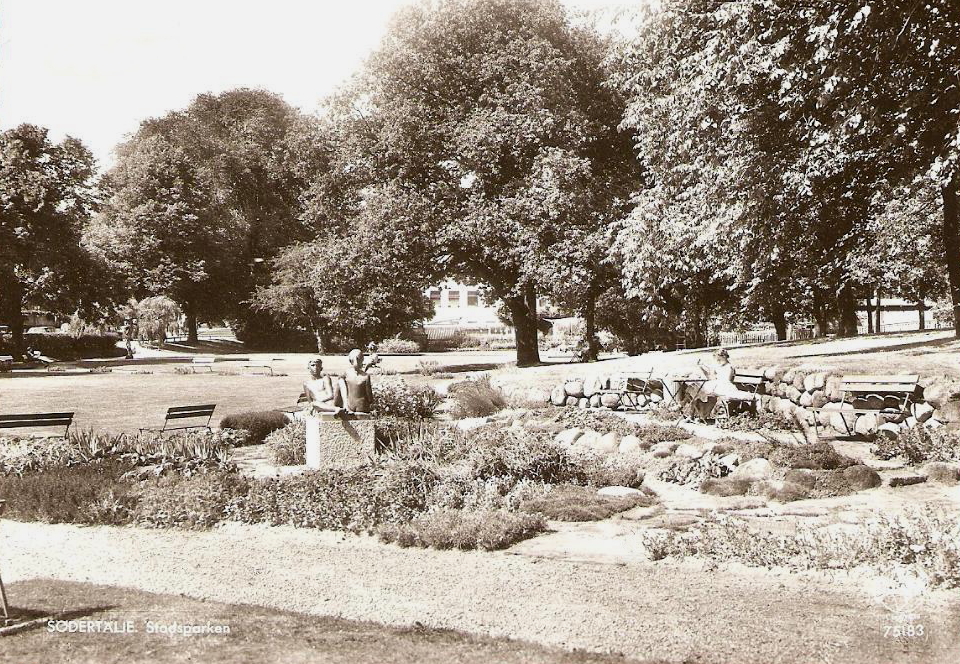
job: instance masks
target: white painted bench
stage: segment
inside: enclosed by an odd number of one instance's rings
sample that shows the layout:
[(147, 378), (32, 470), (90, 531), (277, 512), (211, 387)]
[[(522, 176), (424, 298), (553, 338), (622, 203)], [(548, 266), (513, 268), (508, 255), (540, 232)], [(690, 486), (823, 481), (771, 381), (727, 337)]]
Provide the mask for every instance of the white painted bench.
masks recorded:
[(213, 365), (216, 360), (215, 356), (197, 356), (192, 359), (193, 371), (196, 372), (198, 368), (207, 368), (212, 374), (213, 370)]
[(282, 358), (275, 358), (271, 359), (258, 361), (250, 361), (244, 362), (241, 366), (247, 369), (254, 369), (259, 368), (267, 370), (271, 376), (274, 375), (273, 362), (279, 361)]

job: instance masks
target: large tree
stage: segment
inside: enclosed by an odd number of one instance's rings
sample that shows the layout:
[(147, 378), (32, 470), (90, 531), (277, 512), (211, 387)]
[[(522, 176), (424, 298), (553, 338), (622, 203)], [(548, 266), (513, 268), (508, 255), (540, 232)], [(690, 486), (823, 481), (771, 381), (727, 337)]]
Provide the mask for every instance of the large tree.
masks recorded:
[(336, 101), (346, 171), (365, 172), (369, 182), (384, 182), (421, 198), (434, 247), (431, 259), (449, 275), (480, 283), (509, 309), (515, 330), (518, 364), (538, 363), (536, 295), (545, 289), (544, 258), (566, 228), (596, 226), (620, 204), (620, 189), (597, 193), (595, 208), (587, 210), (559, 185), (563, 180), (599, 189), (615, 179), (610, 174), (611, 167), (629, 154), (630, 146), (617, 129), (622, 104), (616, 91), (604, 85), (603, 47), (595, 32), (573, 26), (559, 3), (552, 0), (447, 0), (417, 4), (398, 13), (382, 46), (375, 53), (351, 90)]
[(68, 138), (57, 144), (50, 140), (46, 129), (25, 124), (0, 134), (0, 320), (10, 323), (16, 348), (23, 349), (23, 320), (21, 312), (24, 306), (33, 306), (57, 312), (71, 312), (77, 310), (84, 280), (84, 270), (90, 265), (80, 246), (81, 228), (98, 203), (94, 186), (94, 161), (90, 151), (76, 139)]
[[(317, 122), (296, 111), (275, 94), (259, 90), (239, 89), (216, 95), (200, 94), (188, 108), (143, 122), (138, 132), (118, 150), (118, 163), (107, 179), (114, 192), (106, 209), (89, 234), (93, 245), (106, 245), (115, 266), (124, 270), (140, 295), (168, 293), (180, 302), (188, 318), (188, 335), (195, 341), (197, 317), (247, 318), (247, 300), (257, 286), (265, 284), (269, 275), (259, 268), (291, 242), (313, 238), (316, 229), (304, 224), (301, 214), (302, 197), (318, 170), (324, 168), (323, 144), (317, 135)], [(129, 238), (142, 238), (130, 244)]]

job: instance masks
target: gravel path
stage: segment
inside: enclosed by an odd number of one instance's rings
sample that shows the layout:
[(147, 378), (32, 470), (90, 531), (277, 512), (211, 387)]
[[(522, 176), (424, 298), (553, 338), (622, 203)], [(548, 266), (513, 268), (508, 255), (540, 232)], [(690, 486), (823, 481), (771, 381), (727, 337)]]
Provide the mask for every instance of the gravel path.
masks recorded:
[(1, 522), (0, 551), (4, 581), (43, 577), (117, 585), (234, 603), (245, 603), (405, 626), (417, 621), (428, 625), (602, 652), (622, 652), (630, 657), (703, 662), (960, 662), (960, 650), (948, 651), (960, 642), (960, 613), (955, 605), (925, 613), (929, 641), (910, 644), (905, 653), (879, 629), (885, 609), (853, 586), (761, 572), (703, 571), (695, 567), (644, 563), (624, 565), (589, 564), (500, 553), (406, 550), (381, 544), (369, 538), (281, 527), (231, 525), (205, 532)]

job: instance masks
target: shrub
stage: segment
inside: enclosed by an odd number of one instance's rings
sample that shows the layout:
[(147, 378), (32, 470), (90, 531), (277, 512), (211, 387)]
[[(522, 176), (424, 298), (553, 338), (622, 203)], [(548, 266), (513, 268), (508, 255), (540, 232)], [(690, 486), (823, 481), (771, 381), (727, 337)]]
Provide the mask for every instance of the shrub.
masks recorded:
[(55, 467), (87, 463), (117, 456), (129, 450), (131, 437), (123, 434), (115, 435), (98, 433), (91, 430), (73, 430), (65, 437), (41, 438), (0, 438), (0, 474), (11, 474), (22, 475), (29, 472)]
[(565, 483), (584, 484), (588, 478), (580, 460), (574, 458), (571, 452), (547, 439), (511, 428), (484, 427), (475, 431), (471, 439), (472, 448), (466, 461), (471, 477), (479, 479), (498, 478), (507, 478), (513, 481), (527, 480), (548, 483)]
[(746, 495), (750, 489), (754, 481), (745, 479), (736, 479), (728, 477), (720, 478), (709, 478), (703, 481), (700, 487), (701, 492), (707, 494), (721, 497), (740, 496)]
[(270, 451), (273, 462), (278, 465), (302, 465), (306, 463), (305, 457), (306, 437), (306, 425), (304, 420), (296, 420), (283, 427), (272, 432), (266, 437), (265, 442)]
[(150, 527), (172, 527), (192, 529), (202, 529), (209, 528), (224, 519), (229, 505), (245, 493), (248, 482), (236, 473), (217, 471), (189, 476), (169, 475), (147, 483), (140, 489), (133, 519), (139, 525)]
[(440, 363), (434, 360), (419, 360), (417, 364), (417, 371), (420, 375), (428, 377), (433, 376), (441, 372), (441, 367)]
[(230, 517), (249, 523), (266, 522), (274, 525), (287, 524), (302, 527), (368, 532), (381, 523), (402, 523), (410, 520), (425, 510), (429, 493), (437, 481), (437, 475), (423, 463), (390, 460), (354, 468), (319, 471), (251, 482), (247, 494), (229, 508)]
[(758, 431), (762, 430), (789, 431), (799, 430), (799, 425), (795, 420), (780, 413), (773, 413), (765, 412), (755, 413), (750, 410), (730, 416), (726, 424), (727, 428), (738, 431)]
[(883, 437), (877, 442), (876, 455), (882, 459), (888, 459), (899, 456), (911, 463), (918, 464), (930, 461), (938, 461), (945, 462), (960, 461), (960, 434), (942, 429), (932, 429), (925, 427), (914, 427), (901, 432), (899, 436), (892, 440)]
[(768, 459), (773, 465), (799, 469), (826, 470), (842, 469), (858, 464), (856, 460), (836, 452), (832, 445), (827, 442), (820, 442), (810, 445), (803, 445), (795, 447), (766, 442), (754, 442), (746, 443), (735, 441), (727, 441), (729, 445), (738, 451), (744, 461), (760, 457)]
[(950, 588), (960, 587), (960, 517), (954, 512), (939, 509), (910, 512), (896, 516), (883, 514), (855, 530), (843, 530), (799, 524), (794, 534), (780, 535), (754, 529), (745, 521), (720, 515), (701, 523), (699, 527), (683, 532), (643, 532), (644, 544), (652, 558), (697, 556), (723, 561), (735, 561), (754, 566), (784, 566), (794, 569), (849, 569), (862, 565), (869, 565), (882, 571), (894, 566), (907, 566), (934, 586)]
[(546, 519), (575, 522), (594, 521), (605, 519), (615, 514), (637, 507), (647, 507), (657, 502), (655, 495), (641, 493), (619, 497), (604, 496), (598, 495), (595, 488), (572, 485), (560, 485), (546, 488), (540, 495), (525, 501), (520, 506), (520, 510), (529, 513), (541, 513)]
[(121, 336), (110, 333), (108, 334), (85, 334), (78, 336), (63, 334), (24, 334), (24, 340), (26, 345), (38, 351), (43, 355), (60, 360), (73, 360), (89, 358), (119, 357), (125, 355), (125, 350), (117, 346)]
[(401, 419), (417, 420), (431, 417), (442, 399), (432, 387), (424, 386), (414, 388), (409, 386), (401, 379), (376, 381), (373, 386), (374, 404), (374, 415), (378, 417), (393, 417)]
[(842, 472), (844, 477), (849, 483), (854, 490), (863, 490), (873, 488), (880, 486), (882, 482), (878, 473), (874, 470), (866, 465), (859, 464), (845, 468)]
[(376, 435), (378, 448), (383, 454), (406, 460), (423, 461), (439, 465), (452, 463), (463, 459), (469, 451), (468, 436), (458, 428), (447, 423), (425, 420), (401, 420), (389, 418), (376, 422)]
[(131, 506), (136, 502), (130, 493), (130, 485), (120, 479), (130, 468), (128, 463), (116, 459), (99, 463), (68, 466), (52, 466), (40, 471), (29, 472), (21, 476), (13, 475), (0, 475), (0, 498), (7, 501), (5, 517), (26, 521), (41, 521), (51, 523), (69, 523), (119, 525), (129, 522)]
[(141, 477), (156, 476), (171, 472), (186, 475), (217, 470), (229, 471), (234, 469), (234, 465), (230, 460), (230, 451), (236, 442), (244, 439), (232, 430), (213, 431), (197, 430), (183, 432), (165, 437), (157, 434), (128, 438), (121, 457), (132, 462), (137, 468), (130, 473)]
[(475, 549), (494, 550), (503, 549), (546, 530), (546, 523), (540, 514), (519, 514), (503, 510), (474, 512), (459, 510), (443, 510), (422, 515), (405, 524), (389, 524), (376, 529), (381, 540), (405, 547), (411, 546), (468, 550)]
[(420, 352), (420, 347), (418, 342), (400, 338), (398, 336), (382, 340), (377, 346), (377, 352), (380, 354), (412, 354)]
[(455, 387), (451, 386), (450, 395), (455, 402), (451, 411), (454, 418), (482, 417), (491, 415), (505, 408), (507, 404), (505, 397), (500, 390), (491, 385), (489, 376), (485, 375), (482, 377), (457, 383)]
[(228, 415), (220, 420), (220, 429), (246, 430), (249, 435), (244, 444), (261, 444), (269, 434), (286, 426), (290, 422), (285, 414), (277, 409), (268, 411), (251, 411)]

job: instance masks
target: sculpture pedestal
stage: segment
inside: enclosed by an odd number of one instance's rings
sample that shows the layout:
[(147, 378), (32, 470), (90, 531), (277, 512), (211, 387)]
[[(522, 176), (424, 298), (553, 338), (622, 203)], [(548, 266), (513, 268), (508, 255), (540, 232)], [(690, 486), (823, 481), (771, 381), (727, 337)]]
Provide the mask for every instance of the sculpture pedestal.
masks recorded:
[(311, 469), (352, 467), (365, 464), (376, 455), (375, 442), (375, 422), (370, 415), (348, 415), (336, 418), (331, 415), (306, 417), (306, 465)]

